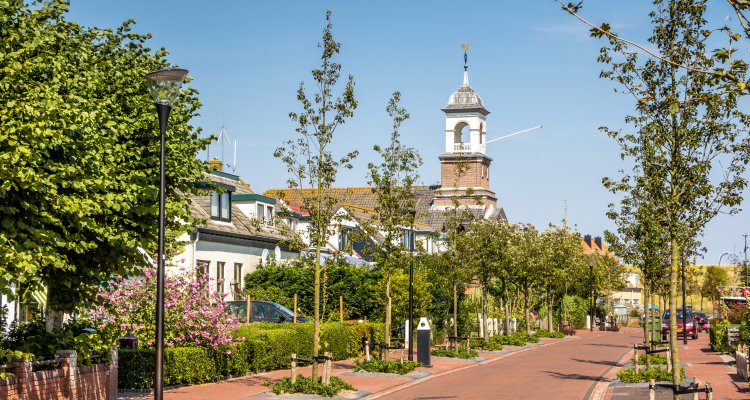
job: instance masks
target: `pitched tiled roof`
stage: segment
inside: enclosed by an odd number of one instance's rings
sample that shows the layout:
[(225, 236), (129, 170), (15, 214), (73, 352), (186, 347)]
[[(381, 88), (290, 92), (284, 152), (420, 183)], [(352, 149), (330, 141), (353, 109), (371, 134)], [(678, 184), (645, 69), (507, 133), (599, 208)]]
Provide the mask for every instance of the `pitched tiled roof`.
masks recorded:
[[(432, 208), (432, 202), (435, 195), (434, 188), (427, 186), (414, 186), (413, 190), (416, 198), (416, 217), (415, 226), (420, 228), (437, 232), (442, 232), (449, 215), (443, 210)], [(367, 210), (373, 213), (377, 205), (377, 196), (370, 187), (354, 187), (352, 188), (332, 188), (326, 191), (338, 199), (337, 207), (351, 206), (358, 207), (360, 211)], [(289, 204), (302, 204), (305, 198), (316, 195), (315, 189), (269, 189), (262, 194), (269, 197), (282, 199)], [(494, 220), (507, 219), (502, 208), (494, 208), (486, 218)], [(485, 210), (481, 208), (469, 208), (468, 211), (474, 220), (485, 218)]]
[[(231, 207), (231, 222), (218, 221), (211, 219), (210, 215), (211, 197), (209, 193), (205, 195), (199, 196), (192, 196), (190, 200), (189, 207), (192, 216), (203, 221), (196, 227), (199, 229), (207, 229), (212, 231), (243, 235), (264, 239), (279, 241), (283, 240), (289, 237), (287, 232), (284, 232), (286, 225), (282, 223), (274, 227), (261, 226), (258, 222), (248, 217), (234, 204)], [(230, 174), (217, 175), (213, 172), (209, 174), (205, 174), (206, 179), (218, 184), (233, 186), (235, 189), (234, 194), (251, 194), (253, 193), (249, 186), (241, 178), (233, 179)], [(229, 177), (223, 175), (230, 175)]]

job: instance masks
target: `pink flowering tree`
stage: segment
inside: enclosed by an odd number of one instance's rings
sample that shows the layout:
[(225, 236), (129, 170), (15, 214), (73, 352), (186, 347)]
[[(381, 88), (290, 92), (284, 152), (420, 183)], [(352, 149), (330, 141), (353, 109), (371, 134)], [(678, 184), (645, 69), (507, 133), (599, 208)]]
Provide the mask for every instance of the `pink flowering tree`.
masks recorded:
[[(209, 278), (203, 274), (198, 274), (193, 270), (188, 271), (181, 267), (179, 274), (165, 276), (165, 344), (169, 347), (227, 347), (227, 352), (241, 340), (233, 334), (239, 324), (236, 318), (224, 312), (225, 306), (224, 295), (209, 292)], [(85, 313), (85, 317), (100, 330), (115, 338), (123, 336), (128, 330), (139, 338), (139, 347), (154, 347), (155, 334), (156, 270), (149, 268), (144, 271), (144, 277), (125, 280), (120, 278), (109, 281), (107, 287), (100, 288), (95, 305)]]

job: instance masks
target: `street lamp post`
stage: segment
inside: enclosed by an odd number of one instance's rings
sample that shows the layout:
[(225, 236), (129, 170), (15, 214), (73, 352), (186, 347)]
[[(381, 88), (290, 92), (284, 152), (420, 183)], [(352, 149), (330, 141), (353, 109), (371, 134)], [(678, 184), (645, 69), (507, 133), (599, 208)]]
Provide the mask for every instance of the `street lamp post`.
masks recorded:
[(172, 105), (179, 94), (180, 87), (188, 71), (183, 69), (165, 69), (148, 74), (146, 78), (152, 81), (151, 93), (157, 110), (160, 130), (160, 166), (159, 189), (159, 210), (158, 247), (156, 317), (155, 370), (154, 393), (154, 399), (159, 400), (163, 399), (163, 360), (164, 338), (164, 302), (165, 244), (165, 153), (167, 124)]
[(413, 261), (415, 245), (415, 240), (414, 225), (416, 214), (416, 210), (411, 210), (411, 227), (409, 245), (410, 254), (409, 273), (409, 309), (408, 332), (406, 333), (408, 336), (408, 360), (413, 362), (413, 323), (414, 319), (413, 312)]

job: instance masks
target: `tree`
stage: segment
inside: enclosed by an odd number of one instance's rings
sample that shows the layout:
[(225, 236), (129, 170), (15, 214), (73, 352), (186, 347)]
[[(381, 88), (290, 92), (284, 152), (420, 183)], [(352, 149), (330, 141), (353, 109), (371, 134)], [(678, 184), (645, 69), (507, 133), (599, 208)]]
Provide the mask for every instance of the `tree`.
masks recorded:
[[(658, 59), (640, 60), (637, 52), (630, 50), (620, 41), (610, 38), (608, 46), (602, 48), (598, 61), (610, 65), (610, 70), (602, 72), (602, 76), (618, 82), (635, 100), (636, 114), (625, 119), (637, 132), (627, 134), (620, 131), (603, 129), (620, 144), (623, 159), (629, 157), (642, 169), (644, 176), (655, 177), (645, 188), (662, 213), (653, 217), (648, 223), (663, 225), (668, 233), (670, 248), (670, 278), (669, 307), (673, 310), (677, 308), (676, 295), (680, 256), (685, 248), (693, 248), (706, 223), (722, 210), (735, 213), (747, 181), (742, 176), (748, 159), (749, 138), (740, 134), (750, 121), (737, 107), (737, 93), (726, 89), (720, 79), (713, 75), (682, 69), (676, 64), (692, 66), (699, 70), (706, 70), (723, 61), (726, 55), (719, 53), (712, 55), (706, 48), (704, 30), (706, 5), (704, 1), (673, 0), (655, 0), (656, 10), (651, 13), (654, 32), (648, 41), (673, 63)], [(674, 328), (670, 333), (674, 384), (679, 382), (679, 362), (676, 335)], [(627, 192), (633, 187), (627, 175), (615, 190)], [(671, 312), (671, 326), (676, 326), (676, 312)], [(717, 173), (713, 170), (720, 162), (723, 169)]]
[[(338, 199), (330, 190), (334, 183), (339, 168), (352, 168), (351, 161), (359, 154), (356, 150), (336, 159), (328, 148), (331, 143), (336, 129), (352, 116), (357, 104), (354, 94), (354, 79), (350, 74), (340, 95), (335, 98), (333, 92), (340, 77), (341, 65), (332, 60), (340, 51), (341, 44), (335, 41), (332, 34), (331, 11), (326, 12), (326, 26), (323, 32), (322, 43), (318, 44), (322, 51), (320, 67), (312, 70), (312, 77), (319, 91), (309, 100), (304, 83), (300, 83), (296, 98), (301, 104), (303, 109), (302, 113), (290, 112), (290, 118), (299, 125), (294, 131), (299, 135), (296, 139), (286, 141), (285, 145), (276, 149), (274, 156), (282, 160), (291, 176), (287, 182), (290, 189), (312, 189), (308, 191), (299, 191), (302, 196), (302, 207), (311, 215), (310, 241), (316, 247), (314, 266), (314, 316), (313, 357), (318, 357), (320, 346), (320, 313), (321, 251), (326, 245), (326, 241), (333, 232), (332, 223), (336, 218), (335, 209)], [(317, 363), (313, 363), (312, 378), (317, 380), (318, 374)]]
[(702, 297), (706, 298), (713, 302), (719, 301), (720, 297), (717, 287), (728, 285), (730, 278), (727, 270), (718, 266), (710, 266), (706, 268), (700, 291)]
[(587, 265), (580, 243), (580, 236), (577, 232), (571, 231), (566, 226), (552, 225), (540, 236), (540, 245), (542, 253), (542, 268), (539, 272), (539, 278), (545, 294), (548, 328), (553, 331), (552, 312), (556, 292), (562, 294), (559, 298), (562, 299), (569, 285), (572, 286), (571, 277), (581, 276), (583, 266)]
[(410, 117), (405, 108), (399, 106), (400, 92), (394, 92), (386, 109), (392, 120), (392, 128), (389, 145), (385, 147), (376, 145), (372, 148), (381, 158), (380, 164), (368, 163), (368, 182), (376, 198), (375, 219), (364, 229), (372, 235), (379, 233), (383, 238), (372, 250), (377, 268), (382, 271), (385, 282), (385, 342), (390, 343), (391, 317), (391, 282), (393, 275), (403, 263), (405, 253), (409, 251), (404, 235), (410, 235), (410, 242), (416, 239), (411, 231), (416, 217), (416, 197), (413, 188), (419, 176), (417, 172), (422, 163), (421, 157), (415, 149), (405, 146), (401, 143), (399, 131), (401, 124)]
[(465, 235), (457, 242), (457, 249), (463, 264), (468, 267), (481, 285), (482, 295), (482, 317), (483, 325), (482, 329), (484, 340), (489, 340), (488, 325), (488, 294), (492, 281), (500, 275), (501, 265), (508, 262), (512, 233), (512, 227), (506, 221), (479, 221), (472, 224)]
[[(127, 276), (137, 272), (141, 257), (136, 250), (139, 245), (155, 253), (157, 236), (159, 140), (157, 119), (144, 74), (170, 66), (165, 59), (167, 51), (162, 49), (154, 53), (144, 45), (150, 36), (131, 33), (132, 21), (127, 21), (115, 30), (85, 27), (64, 19), (68, 9), (68, 1), (25, 4), (23, 0), (0, 1), (0, 89), (3, 99), (0, 117), (0, 291), (8, 295), (12, 284), (26, 293), (46, 287), (48, 292), (48, 310), (68, 312), (95, 297), (99, 283), (115, 275)], [(167, 143), (167, 244), (194, 224), (186, 205), (206, 167), (195, 156), (207, 143), (188, 122), (195, 116), (200, 104), (193, 89), (182, 92), (172, 112)]]
[(539, 278), (541, 269), (543, 268), (543, 250), (541, 246), (539, 233), (537, 229), (534, 225), (528, 223), (518, 225), (518, 234), (512, 258), (514, 261), (514, 275), (516, 279), (516, 285), (521, 289), (524, 299), (524, 314), (527, 333), (531, 334), (531, 323), (532, 289), (540, 282)]

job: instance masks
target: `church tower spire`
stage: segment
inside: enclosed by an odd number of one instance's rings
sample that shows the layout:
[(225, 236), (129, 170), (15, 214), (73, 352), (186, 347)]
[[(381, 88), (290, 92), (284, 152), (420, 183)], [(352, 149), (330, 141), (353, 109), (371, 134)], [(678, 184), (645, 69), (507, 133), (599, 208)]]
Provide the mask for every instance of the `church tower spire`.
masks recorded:
[(445, 114), (445, 153), (439, 156), (441, 163), (441, 188), (436, 190), (433, 207), (453, 207), (456, 199), (462, 206), (487, 208), (496, 206), (496, 195), (490, 190), (489, 179), (490, 166), (492, 159), (486, 155), (486, 118), (489, 113), (481, 98), (469, 84), (468, 73), (468, 45), (462, 43), (461, 47), (464, 51), (464, 72), (463, 85), (451, 94), (447, 104), (442, 110)]

